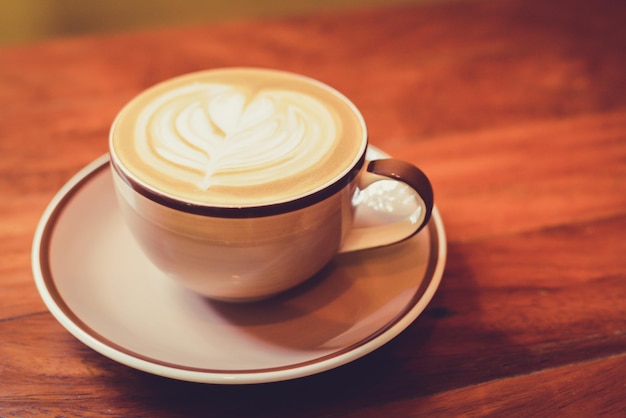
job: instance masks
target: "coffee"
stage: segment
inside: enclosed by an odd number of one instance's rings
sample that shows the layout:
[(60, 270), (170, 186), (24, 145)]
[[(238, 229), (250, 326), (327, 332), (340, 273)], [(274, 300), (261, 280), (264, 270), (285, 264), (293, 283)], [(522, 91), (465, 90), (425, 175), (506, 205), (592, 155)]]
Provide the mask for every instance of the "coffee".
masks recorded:
[(271, 70), (241, 68), (199, 72), (170, 80), (152, 87), (131, 101), (118, 115), (111, 132), (111, 147), (129, 177), (146, 188), (175, 199), (202, 205), (219, 206), (257, 206), (290, 201), (310, 194), (331, 184), (348, 172), (364, 154), (366, 142), (364, 124), (358, 110), (343, 95), (320, 83), (302, 76)]

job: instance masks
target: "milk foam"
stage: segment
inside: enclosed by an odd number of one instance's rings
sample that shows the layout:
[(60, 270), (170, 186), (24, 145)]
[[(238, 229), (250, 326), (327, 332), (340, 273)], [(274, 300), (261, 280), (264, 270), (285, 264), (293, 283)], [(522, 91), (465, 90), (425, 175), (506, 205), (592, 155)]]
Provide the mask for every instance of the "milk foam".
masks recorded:
[(260, 185), (276, 179), (305, 172), (331, 152), (337, 138), (337, 131), (333, 117), (323, 104), (314, 98), (298, 92), (270, 89), (254, 91), (234, 85), (196, 83), (169, 91), (157, 98), (145, 108), (138, 118), (135, 129), (135, 143), (139, 154), (150, 166), (177, 176), (179, 180), (195, 185), (201, 191), (213, 186)]
[(305, 77), (273, 70), (231, 68), (194, 73), (169, 80), (148, 89), (129, 102), (118, 114), (111, 131), (111, 150), (114, 163), (124, 170), (129, 178), (153, 192), (191, 203), (237, 207), (264, 205), (297, 199), (332, 184), (352, 169), (364, 154), (367, 140), (363, 120), (358, 111), (345, 97), (327, 86)]

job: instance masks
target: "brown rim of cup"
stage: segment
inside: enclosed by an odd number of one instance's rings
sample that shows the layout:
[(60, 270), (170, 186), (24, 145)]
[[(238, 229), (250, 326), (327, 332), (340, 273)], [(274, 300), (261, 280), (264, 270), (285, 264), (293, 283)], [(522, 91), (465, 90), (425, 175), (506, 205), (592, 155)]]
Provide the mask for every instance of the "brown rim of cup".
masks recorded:
[(305, 208), (324, 200), (340, 191), (355, 179), (365, 162), (366, 146), (359, 159), (342, 177), (328, 185), (310, 194), (292, 200), (255, 206), (216, 206), (184, 201), (150, 189), (135, 180), (125, 173), (123, 169), (119, 167), (112, 155), (110, 161), (111, 166), (120, 179), (138, 194), (160, 205), (179, 211), (197, 215), (224, 218), (249, 218), (264, 217), (282, 214)]

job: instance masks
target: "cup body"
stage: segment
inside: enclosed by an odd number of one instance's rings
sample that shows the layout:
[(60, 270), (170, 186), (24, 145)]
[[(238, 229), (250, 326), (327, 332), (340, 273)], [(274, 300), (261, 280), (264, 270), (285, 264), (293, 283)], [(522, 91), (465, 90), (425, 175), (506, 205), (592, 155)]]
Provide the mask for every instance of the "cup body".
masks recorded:
[(123, 217), (144, 252), (158, 268), (187, 288), (209, 298), (228, 301), (246, 301), (266, 298), (302, 283), (324, 267), (337, 253), (352, 227), (355, 209), (352, 202), (361, 165), (359, 163), (348, 176), (336, 184), (327, 197), (322, 194), (317, 198), (304, 199), (287, 206), (265, 207), (260, 214), (250, 214), (250, 208), (221, 215), (202, 213), (204, 208), (187, 211), (171, 207), (155, 198), (148, 198), (113, 167), (114, 184)]

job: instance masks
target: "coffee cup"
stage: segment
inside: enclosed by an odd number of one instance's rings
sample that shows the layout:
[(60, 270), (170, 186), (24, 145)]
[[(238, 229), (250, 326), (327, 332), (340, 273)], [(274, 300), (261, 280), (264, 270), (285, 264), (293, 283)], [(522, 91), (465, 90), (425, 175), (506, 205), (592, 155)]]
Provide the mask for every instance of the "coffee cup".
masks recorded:
[[(130, 230), (151, 262), (181, 285), (208, 298), (229, 301), (246, 301), (266, 298), (298, 285), (316, 274), (339, 253), (388, 245), (410, 238), (427, 224), (433, 207), (433, 191), (426, 175), (414, 165), (395, 159), (366, 160), (368, 137), (363, 117), (353, 103), (333, 88), (307, 77), (282, 71), (256, 68), (224, 68), (187, 74), (162, 82), (142, 92), (121, 109), (111, 127), (109, 144), (114, 185), (122, 214)], [(415, 195), (417, 210), (399, 221), (370, 227), (353, 227), (359, 194), (373, 183), (389, 179), (407, 184)]]

